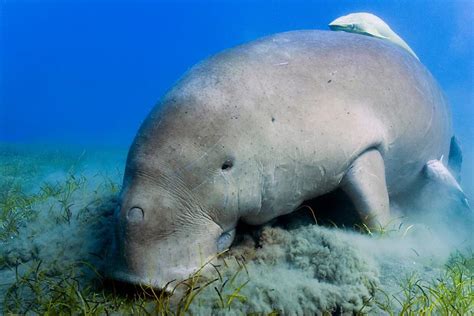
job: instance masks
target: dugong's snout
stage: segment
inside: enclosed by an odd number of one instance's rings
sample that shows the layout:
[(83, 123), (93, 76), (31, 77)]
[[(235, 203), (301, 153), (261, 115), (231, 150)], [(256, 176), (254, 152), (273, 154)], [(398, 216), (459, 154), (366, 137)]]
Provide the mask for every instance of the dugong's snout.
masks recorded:
[(110, 248), (107, 260), (106, 275), (109, 278), (129, 283), (145, 285), (170, 291), (175, 283), (186, 279), (203, 266), (214, 259), (217, 253), (229, 247), (234, 238), (235, 230), (224, 232), (220, 226), (207, 218), (196, 219), (192, 225), (181, 224), (173, 226), (165, 215), (161, 220), (155, 220), (156, 213), (170, 214), (166, 212), (147, 209), (138, 205), (125, 206), (115, 216), (116, 221), (113, 241)]

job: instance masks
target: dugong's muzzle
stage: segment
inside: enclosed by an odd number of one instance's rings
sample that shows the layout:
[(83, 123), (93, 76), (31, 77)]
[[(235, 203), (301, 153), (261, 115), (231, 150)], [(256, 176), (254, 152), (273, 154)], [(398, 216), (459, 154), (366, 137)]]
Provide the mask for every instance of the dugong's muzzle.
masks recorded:
[[(147, 224), (147, 212), (139, 207), (135, 206), (128, 209), (125, 216), (121, 216), (124, 212), (120, 211), (116, 219), (116, 226), (115, 233), (107, 261), (106, 275), (110, 278), (135, 284), (140, 284), (162, 289), (169, 285), (165, 290), (170, 290), (175, 283), (186, 279), (204, 265), (214, 258), (218, 252), (229, 247), (233, 239), (235, 230), (228, 232), (223, 232), (219, 225), (207, 218), (196, 218), (191, 225), (184, 223), (175, 226), (171, 229)], [(165, 221), (162, 225), (169, 225)]]

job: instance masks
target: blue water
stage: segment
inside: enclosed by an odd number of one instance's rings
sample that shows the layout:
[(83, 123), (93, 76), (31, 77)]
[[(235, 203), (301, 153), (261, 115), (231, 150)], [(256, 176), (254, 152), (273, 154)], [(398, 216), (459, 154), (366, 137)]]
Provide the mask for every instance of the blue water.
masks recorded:
[(216, 1), (35, 1), (1, 0), (1, 64), (0, 141), (83, 142), (129, 144), (140, 122), (165, 91), (191, 66), (202, 59), (223, 49), (272, 33), (300, 29), (327, 29), (327, 24), (335, 18), (352, 12), (367, 11), (380, 16), (408, 43), (441, 84), (451, 101), (457, 127), (464, 136), (474, 135), (473, 87), (474, 83), (473, 42), (474, 1)]
[[(30, 174), (30, 168), (48, 181), (63, 179), (70, 164), (76, 163), (84, 156), (69, 153), (66, 149), (69, 145), (89, 149), (81, 166), (94, 183), (100, 180), (95, 173), (109, 171), (119, 165), (118, 175), (122, 172), (124, 154), (142, 121), (159, 99), (187, 69), (201, 60), (224, 49), (274, 33), (302, 29), (328, 29), (327, 24), (338, 17), (354, 12), (370, 12), (380, 17), (405, 40), (439, 82), (451, 103), (455, 132), (463, 145), (464, 157), (462, 184), (473, 206), (474, 193), (474, 0), (355, 1), (267, 0), (250, 1), (146, 0), (125, 1), (47, 0), (0, 0), (0, 159), (0, 181), (7, 177), (2, 173), (10, 170), (19, 171), (18, 178), (36, 190), (38, 180)], [(55, 258), (51, 241), (60, 238), (60, 227), (51, 233), (45, 227), (31, 248), (42, 246), (41, 258)], [(403, 253), (397, 261), (390, 261), (389, 274), (398, 278), (409, 263), (412, 270), (419, 269)], [(0, 300), (14, 275), (0, 267)], [(41, 161), (46, 165), (35, 169), (38, 161), (31, 152), (48, 151)], [(70, 247), (70, 239), (63, 239), (63, 245), (72, 253), (78, 246)], [(19, 236), (30, 243), (28, 226)], [(103, 156), (103, 161), (93, 155), (101, 151), (111, 154)], [(20, 157), (21, 163), (8, 156), (8, 148), (13, 148), (11, 157)], [(431, 240), (425, 243), (435, 249), (438, 245)], [(10, 159), (17, 169), (12, 168), (6, 162)], [(13, 240), (11, 248), (17, 247)], [(110, 148), (119, 148), (117, 153)]]

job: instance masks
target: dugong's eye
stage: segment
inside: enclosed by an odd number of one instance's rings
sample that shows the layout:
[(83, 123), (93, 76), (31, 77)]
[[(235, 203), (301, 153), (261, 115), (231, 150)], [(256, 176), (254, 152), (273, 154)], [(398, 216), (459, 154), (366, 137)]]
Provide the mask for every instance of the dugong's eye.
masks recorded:
[(227, 171), (231, 169), (233, 166), (233, 161), (232, 159), (228, 159), (222, 164), (221, 168), (223, 171)]

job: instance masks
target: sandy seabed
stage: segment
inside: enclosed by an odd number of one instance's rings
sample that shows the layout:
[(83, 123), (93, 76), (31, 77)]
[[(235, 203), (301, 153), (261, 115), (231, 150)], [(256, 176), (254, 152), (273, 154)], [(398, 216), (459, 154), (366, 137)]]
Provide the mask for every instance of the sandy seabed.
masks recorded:
[[(258, 313), (275, 312), (286, 315), (320, 314), (327, 312), (348, 314), (359, 313), (379, 314), (383, 312), (375, 302), (403, 296), (403, 287), (412, 278), (429, 283), (444, 273), (444, 266), (456, 252), (471, 258), (474, 241), (472, 230), (472, 213), (461, 219), (456, 213), (430, 214), (430, 223), (409, 220), (383, 233), (363, 234), (354, 229), (316, 225), (309, 209), (303, 208), (297, 212), (275, 220), (261, 227), (242, 227), (230, 251), (221, 258), (217, 267), (207, 271), (222, 281), (202, 290), (189, 307), (189, 312), (196, 315)], [(82, 272), (73, 278), (83, 288), (93, 284), (101, 273), (111, 236), (114, 210), (116, 206), (126, 154), (125, 149), (47, 147), (43, 146), (2, 144), (0, 148), (0, 223), (2, 232), (0, 236), (0, 298), (6, 311), (27, 312), (34, 304), (34, 290), (19, 292), (17, 284), (20, 277), (42, 269), (44, 280), (49, 275), (72, 275), (74, 269)], [(395, 311), (401, 310), (394, 299), (386, 305)], [(470, 278), (474, 278), (474, 261)], [(315, 211), (317, 220), (324, 222)]]

